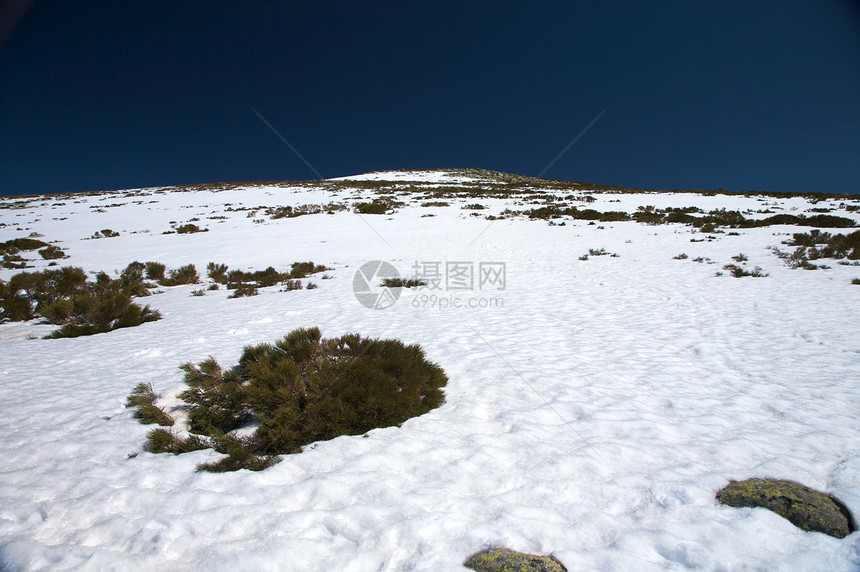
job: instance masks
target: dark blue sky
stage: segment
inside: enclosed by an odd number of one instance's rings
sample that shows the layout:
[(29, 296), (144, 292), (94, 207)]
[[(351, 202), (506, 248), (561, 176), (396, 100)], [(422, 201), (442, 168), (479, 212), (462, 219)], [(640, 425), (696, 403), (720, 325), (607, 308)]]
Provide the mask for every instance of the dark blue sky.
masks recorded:
[(543, 176), (648, 188), (721, 188), (737, 190), (860, 192), (860, 4), (856, 0), (588, 1), (471, 2), (467, 0), (235, 2), (37, 0), (0, 47), (0, 192), (7, 194), (94, 190), (221, 181), (313, 179), (318, 177), (253, 113), (252, 106), (325, 177), (396, 168), (479, 167), (536, 176), (605, 108), (606, 112)]

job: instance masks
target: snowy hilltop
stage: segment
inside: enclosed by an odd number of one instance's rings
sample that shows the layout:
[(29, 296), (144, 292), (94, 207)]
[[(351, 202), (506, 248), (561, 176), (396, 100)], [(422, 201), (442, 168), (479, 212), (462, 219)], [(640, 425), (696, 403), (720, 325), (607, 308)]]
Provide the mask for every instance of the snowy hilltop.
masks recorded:
[[(860, 539), (806, 531), (764, 508), (736, 508), (716, 500), (729, 482), (752, 478), (790, 479), (839, 499), (854, 516), (860, 515), (860, 196), (652, 191), (538, 179), (474, 169), (388, 171), (314, 182), (233, 183), (5, 198), (0, 200), (0, 570), (465, 570), (464, 563), (487, 548), (551, 556), (568, 570), (858, 570)], [(293, 331), (314, 332), (313, 369), (301, 369), (293, 398), (332, 401), (325, 382), (354, 367), (343, 356), (390, 357), (389, 379), (420, 376), (381, 347), (369, 351), (349, 336), (397, 341), (426, 361), (433, 390), (415, 389), (416, 410), (405, 418), (351, 410), (349, 395), (337, 403), (348, 427), (325, 439), (303, 412), (302, 440), (289, 441), (276, 422), (289, 414), (263, 404), (254, 413), (243, 404), (233, 422), (205, 428), (200, 437), (247, 443), (265, 429), (273, 442), (287, 444), (253, 451), (256, 464), (201, 445), (175, 455), (154, 452), (131, 395), (172, 422), (163, 432), (183, 442), (200, 426), (187, 391), (210, 359), (253, 391), (250, 361), (285, 348), (274, 344)], [(353, 368), (350, 383), (373, 385)]]

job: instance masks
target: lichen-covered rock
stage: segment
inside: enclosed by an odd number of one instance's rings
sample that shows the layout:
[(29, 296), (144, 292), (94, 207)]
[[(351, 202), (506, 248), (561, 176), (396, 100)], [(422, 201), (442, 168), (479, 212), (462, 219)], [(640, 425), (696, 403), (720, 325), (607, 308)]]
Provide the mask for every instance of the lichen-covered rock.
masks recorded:
[(720, 502), (733, 507), (761, 507), (766, 508), (785, 518), (803, 530), (821, 532), (837, 538), (843, 538), (852, 532), (852, 522), (850, 513), (842, 503), (830, 496), (795, 482), (780, 480), (751, 478), (743, 481), (734, 481), (717, 493), (716, 497)]
[(474, 555), (465, 562), (464, 566), (478, 572), (566, 572), (565, 567), (551, 557), (525, 554), (504, 548), (490, 550)]

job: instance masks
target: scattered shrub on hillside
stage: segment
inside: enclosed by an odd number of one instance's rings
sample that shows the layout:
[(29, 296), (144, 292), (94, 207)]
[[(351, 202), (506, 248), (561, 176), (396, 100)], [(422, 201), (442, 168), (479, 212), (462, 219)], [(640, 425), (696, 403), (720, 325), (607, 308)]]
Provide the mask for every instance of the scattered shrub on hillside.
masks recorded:
[(384, 278), (380, 286), (391, 288), (398, 287), (407, 288), (427, 286), (427, 282), (417, 279), (389, 278)]
[(126, 403), (127, 408), (136, 407), (134, 417), (145, 424), (157, 424), (163, 426), (172, 426), (174, 422), (173, 418), (161, 408), (155, 404), (157, 397), (151, 384), (139, 383), (127, 398)]
[(312, 282), (308, 282), (306, 289), (308, 289), (309, 290), (318, 288), (318, 285)]
[(95, 282), (90, 282), (81, 267), (63, 267), (39, 272), (25, 272), (14, 275), (6, 286), (1, 301), (3, 319), (14, 321), (30, 320), (37, 315), (45, 317), (51, 324), (63, 326), (46, 337), (51, 338), (80, 336), (106, 332), (121, 328), (134, 326), (159, 319), (161, 315), (147, 306), (142, 308), (130, 301), (140, 285), (119, 280), (113, 280), (104, 273), (98, 275)]
[(153, 429), (148, 433), (144, 449), (149, 452), (156, 453), (169, 453), (177, 455), (204, 449), (211, 447), (211, 443), (197, 435), (191, 435), (185, 439), (181, 439), (178, 435), (171, 431), (166, 429)]
[(684, 260), (688, 258), (688, 255), (685, 253), (681, 253), (673, 257), (673, 259), (678, 260)]
[(292, 279), (288, 279), (282, 283), (283, 287), (282, 292), (286, 292), (295, 290), (299, 290), (303, 288), (303, 284), (300, 280)]
[(217, 264), (213, 262), (209, 262), (207, 266), (207, 276), (217, 284), (228, 284), (227, 274), (228, 266), (225, 264)]
[(744, 254), (742, 253), (738, 253), (740, 254), (731, 257), (733, 261), (734, 260), (741, 263), (748, 261), (748, 257)]
[(782, 252), (777, 247), (772, 247), (773, 252), (791, 268), (814, 269), (822, 267), (809, 261), (824, 258), (860, 260), (860, 231), (856, 231), (847, 235), (840, 234), (832, 235), (828, 232), (824, 232), (814, 229), (808, 233), (794, 233), (791, 239), (783, 243), (797, 248), (791, 253)]
[(32, 238), (18, 238), (9, 240), (2, 244), (3, 252), (10, 254), (16, 254), (19, 250), (30, 251), (38, 250), (49, 246), (48, 243)]
[(237, 283), (233, 289), (233, 293), (227, 298), (234, 298), (255, 296), (259, 294), (256, 285), (252, 283)]
[[(294, 330), (278, 342), (245, 347), (237, 366), (224, 370), (212, 356), (196, 365), (189, 363), (182, 366), (188, 388), (178, 396), (187, 403), (191, 437), (185, 441), (170, 431), (156, 429), (148, 434), (146, 449), (153, 452), (179, 453), (208, 446), (228, 456), (216, 462), (202, 464), (197, 469), (209, 471), (261, 470), (273, 464), (277, 455), (296, 453), (309, 443), (342, 435), (359, 435), (374, 428), (393, 426), (438, 407), (444, 400), (442, 389), (448, 381), (442, 369), (427, 360), (419, 345), (405, 345), (399, 341), (368, 339), (355, 334), (324, 340), (318, 328)], [(233, 433), (250, 425), (257, 426), (253, 434), (241, 437)], [(147, 396), (138, 387), (129, 400), (146, 400)]]
[(308, 275), (326, 271), (328, 268), (323, 265), (317, 265), (312, 262), (293, 262), (291, 266), (290, 278), (304, 278)]
[(723, 266), (723, 269), (730, 271), (732, 276), (739, 278), (748, 276), (751, 277), (764, 277), (769, 275), (762, 272), (761, 267), (756, 266), (752, 271), (748, 271), (742, 267), (734, 264), (728, 264)]
[(202, 229), (196, 225), (192, 223), (181, 225), (175, 228), (175, 232), (178, 234), (190, 234), (202, 232), (208, 232), (208, 228)]
[(172, 286), (194, 284), (199, 283), (200, 278), (195, 266), (192, 263), (175, 269), (170, 269), (168, 272), (168, 277), (161, 280), (158, 282), (163, 286)]
[(385, 214), (396, 209), (396, 208), (404, 205), (405, 203), (386, 197), (374, 198), (371, 202), (360, 202), (355, 204), (355, 212), (362, 214)]
[(145, 262), (145, 275), (147, 279), (153, 280), (160, 282), (164, 280), (165, 276), (166, 267), (164, 264), (156, 262)]
[(855, 285), (860, 285), (860, 278), (856, 278), (852, 279), (851, 283)]
[(38, 251), (38, 252), (43, 259), (49, 260), (66, 258), (66, 255), (62, 249), (53, 245), (50, 245), (46, 247)]
[(94, 239), (106, 238), (117, 237), (121, 234), (110, 229), (104, 229), (94, 233), (91, 238)]

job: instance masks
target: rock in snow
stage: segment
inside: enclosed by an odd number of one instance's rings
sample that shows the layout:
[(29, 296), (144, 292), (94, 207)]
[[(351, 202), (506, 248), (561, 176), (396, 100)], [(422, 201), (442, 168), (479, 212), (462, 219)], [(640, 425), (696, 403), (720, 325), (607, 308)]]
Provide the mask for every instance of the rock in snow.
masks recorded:
[(752, 478), (742, 481), (730, 483), (717, 494), (717, 499), (724, 504), (734, 507), (766, 508), (785, 518), (803, 530), (821, 532), (837, 538), (843, 538), (852, 532), (851, 515), (842, 503), (826, 494), (794, 482), (781, 480)]
[(478, 572), (566, 572), (565, 568), (558, 562), (551, 557), (526, 554), (505, 548), (490, 550), (474, 555), (464, 565)]

